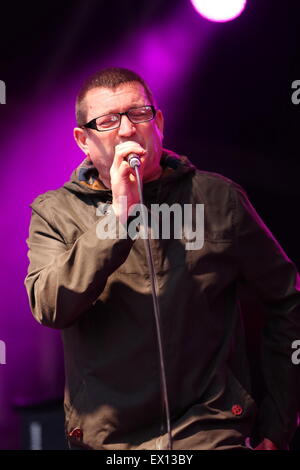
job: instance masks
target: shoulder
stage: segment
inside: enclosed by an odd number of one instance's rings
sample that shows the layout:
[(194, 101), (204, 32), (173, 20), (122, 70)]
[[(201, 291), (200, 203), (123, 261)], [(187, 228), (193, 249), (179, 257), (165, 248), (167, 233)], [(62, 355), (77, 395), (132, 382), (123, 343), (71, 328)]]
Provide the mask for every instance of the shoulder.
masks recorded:
[(32, 212), (38, 215), (49, 222), (49, 223), (53, 223), (53, 218), (54, 220), (56, 214), (61, 212), (65, 212), (70, 204), (70, 195), (64, 187), (61, 187), (55, 190), (50, 190), (37, 196), (30, 205)]
[(193, 202), (204, 204), (204, 210), (206, 239), (215, 242), (226, 241), (231, 240), (235, 237), (237, 224), (239, 223), (239, 214), (242, 206), (241, 201), (247, 197), (245, 190), (236, 182), (220, 174), (206, 171), (196, 170), (193, 180)]
[(204, 186), (204, 184), (208, 187), (214, 187), (222, 189), (226, 189), (237, 186), (239, 187), (239, 184), (234, 181), (231, 179), (219, 173), (206, 171), (198, 169), (197, 169), (195, 173), (195, 179)]
[(221, 201), (236, 201), (239, 195), (246, 195), (246, 191), (240, 184), (225, 176), (221, 174), (213, 172), (205, 171), (197, 169), (195, 172), (193, 180), (193, 189), (196, 194), (202, 199), (206, 202), (212, 202), (210, 203)]
[(56, 206), (58, 203), (65, 202), (68, 197), (68, 191), (65, 190), (64, 187), (61, 187), (55, 190), (49, 190), (44, 193), (41, 194), (34, 198), (35, 199), (31, 202), (30, 207), (34, 210), (42, 209), (43, 208), (47, 206)]

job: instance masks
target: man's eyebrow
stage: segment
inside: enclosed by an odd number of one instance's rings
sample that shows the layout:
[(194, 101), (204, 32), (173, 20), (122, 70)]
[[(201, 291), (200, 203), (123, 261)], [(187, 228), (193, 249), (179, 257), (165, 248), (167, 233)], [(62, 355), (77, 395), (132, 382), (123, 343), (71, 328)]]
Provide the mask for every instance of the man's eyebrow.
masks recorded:
[[(115, 114), (121, 112), (123, 112), (116, 109), (118, 108), (110, 108), (109, 110), (100, 114), (97, 115), (100, 116), (110, 114)], [(146, 106), (150, 106), (147, 104), (142, 103), (135, 102), (137, 103), (133, 103), (128, 107), (123, 110), (126, 111), (132, 108)]]

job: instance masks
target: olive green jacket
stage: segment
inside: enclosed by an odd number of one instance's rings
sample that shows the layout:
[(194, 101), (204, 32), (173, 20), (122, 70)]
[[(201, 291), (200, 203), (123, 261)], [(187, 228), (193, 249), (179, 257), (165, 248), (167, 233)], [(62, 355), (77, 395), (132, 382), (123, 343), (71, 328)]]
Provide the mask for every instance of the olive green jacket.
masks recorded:
[[(144, 196), (147, 207), (154, 203), (204, 204), (204, 245), (198, 250), (186, 250), (186, 239), (151, 239), (158, 286), (174, 449), (218, 449), (243, 448), (245, 437), (250, 436), (254, 421), (258, 419), (261, 437), (267, 437), (283, 448), (295, 432), (298, 401), (296, 390), (298, 369), (291, 361), (292, 342), (300, 337), (300, 295), (296, 269), (262, 222), (239, 185), (218, 174), (196, 170), (186, 159), (164, 150), (161, 162), (164, 171), (160, 179), (144, 184)], [(161, 432), (162, 416), (159, 363), (150, 282), (144, 247), (144, 240), (127, 238), (101, 239), (97, 236), (97, 223), (110, 216), (111, 191), (102, 186), (95, 169), (85, 161), (73, 173), (70, 181), (62, 187), (39, 196), (31, 203), (32, 215), (28, 243), (30, 264), (25, 282), (33, 315), (43, 325), (61, 330), (64, 346), (66, 377), (65, 400), (66, 432), (70, 442), (88, 449), (147, 449), (166, 448), (166, 434)], [(261, 357), (266, 394), (259, 411), (252, 397), (236, 292), (238, 282), (247, 282), (253, 287), (268, 310), (263, 336)]]

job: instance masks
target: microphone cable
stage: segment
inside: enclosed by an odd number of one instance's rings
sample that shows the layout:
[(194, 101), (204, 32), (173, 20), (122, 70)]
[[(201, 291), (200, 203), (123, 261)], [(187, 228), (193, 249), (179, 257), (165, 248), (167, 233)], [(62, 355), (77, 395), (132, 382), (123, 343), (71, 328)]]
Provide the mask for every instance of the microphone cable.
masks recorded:
[[(166, 417), (166, 424), (168, 440), (167, 445), (167, 450), (172, 450), (173, 445), (171, 431), (171, 427), (169, 403), (167, 385), (165, 366), (161, 328), (161, 319), (158, 298), (158, 285), (154, 265), (153, 256), (149, 239), (149, 232), (147, 229), (147, 236), (144, 237), (144, 242), (148, 266), (150, 277), (155, 320), (157, 337), (159, 354), (161, 384), (163, 404)], [(138, 185), (138, 190), (140, 202), (142, 221), (144, 228), (148, 228), (147, 215), (144, 204), (140, 176), (139, 172), (140, 160), (136, 154), (130, 154), (128, 158), (128, 162), (131, 168), (135, 170), (136, 177)]]

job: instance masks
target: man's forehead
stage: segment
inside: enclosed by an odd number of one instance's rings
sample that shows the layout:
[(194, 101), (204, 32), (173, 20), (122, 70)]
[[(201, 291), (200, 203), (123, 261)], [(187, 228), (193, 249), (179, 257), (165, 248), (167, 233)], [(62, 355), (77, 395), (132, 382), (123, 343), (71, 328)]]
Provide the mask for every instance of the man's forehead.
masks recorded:
[(115, 88), (100, 87), (94, 88), (88, 91), (85, 97), (85, 103), (88, 114), (93, 113), (105, 114), (112, 112), (121, 112), (129, 106), (142, 105), (148, 102), (147, 96), (143, 86), (138, 82), (130, 82), (119, 85)]

